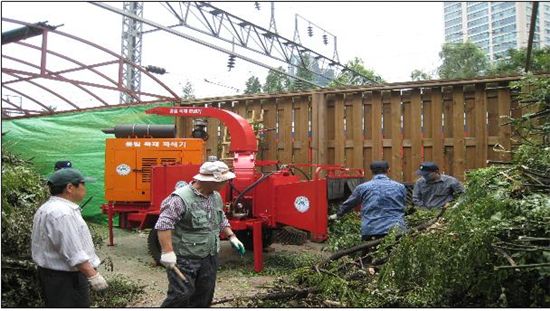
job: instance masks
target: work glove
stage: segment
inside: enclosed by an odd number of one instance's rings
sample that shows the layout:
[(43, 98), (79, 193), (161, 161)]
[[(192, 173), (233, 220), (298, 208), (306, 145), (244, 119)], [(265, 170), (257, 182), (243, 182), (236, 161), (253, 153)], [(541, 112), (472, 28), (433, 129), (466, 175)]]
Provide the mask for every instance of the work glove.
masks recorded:
[(173, 269), (176, 265), (176, 256), (174, 252), (172, 251), (170, 252), (161, 254), (160, 263), (165, 267), (169, 269)]
[(337, 214), (333, 214), (329, 216), (328, 219), (330, 221), (336, 220), (338, 217), (338, 215)]
[(245, 247), (244, 246), (238, 238), (234, 235), (232, 235), (229, 239), (230, 242), (233, 247), (241, 256), (244, 255), (245, 251)]
[(99, 272), (93, 276), (88, 278), (89, 283), (92, 290), (99, 291), (106, 289), (108, 286), (108, 285), (105, 279), (101, 276)]

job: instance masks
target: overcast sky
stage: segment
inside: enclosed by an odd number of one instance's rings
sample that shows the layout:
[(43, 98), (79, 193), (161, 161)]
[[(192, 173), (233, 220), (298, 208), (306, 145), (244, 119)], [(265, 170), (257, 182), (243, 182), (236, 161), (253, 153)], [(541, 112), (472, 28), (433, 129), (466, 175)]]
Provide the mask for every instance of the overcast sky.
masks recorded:
[[(355, 57), (362, 58), (367, 68), (372, 69), (389, 82), (409, 81), (411, 70), (420, 69), (430, 72), (439, 65), (438, 53), (444, 38), (443, 19), (443, 2), (275, 2), (275, 17), (278, 34), (293, 40), (296, 13), (337, 37), (339, 59), (342, 64)], [(238, 59), (232, 72), (227, 70), (227, 55), (168, 33), (156, 32), (143, 35), (142, 65), (153, 65), (166, 68), (169, 73), (159, 77), (179, 94), (184, 82), (191, 81), (197, 98), (238, 94), (235, 90), (206, 83), (205, 79), (243, 90), (246, 79), (251, 75), (259, 76), (263, 84), (267, 70)], [(57, 30), (79, 36), (119, 53), (122, 16), (89, 3), (59, 2), (2, 2), (2, 16), (27, 22), (48, 21), (50, 25), (64, 25)], [(270, 15), (270, 2), (260, 2), (260, 10), (255, 9), (254, 2), (237, 3), (225, 2), (211, 2), (215, 5), (237, 16), (269, 29)], [(301, 44), (330, 57), (333, 53), (333, 45), (323, 46), (320, 32), (314, 28), (314, 37), (307, 37), (307, 22), (299, 18)], [(171, 17), (166, 8), (157, 3), (144, 3), (144, 17), (167, 26)], [(226, 48), (231, 48), (226, 44), (211, 39), (208, 41)], [(108, 2), (110, 6), (122, 8), (121, 2)], [(3, 31), (15, 26), (2, 23)], [(191, 34), (187, 28), (179, 27), (175, 29)]]

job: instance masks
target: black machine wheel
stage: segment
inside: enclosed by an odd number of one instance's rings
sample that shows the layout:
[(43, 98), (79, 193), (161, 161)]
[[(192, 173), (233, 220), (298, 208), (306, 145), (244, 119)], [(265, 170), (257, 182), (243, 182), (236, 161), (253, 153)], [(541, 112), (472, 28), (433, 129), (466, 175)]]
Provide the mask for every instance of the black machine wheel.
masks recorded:
[[(246, 250), (252, 251), (253, 249), (253, 239), (252, 230), (239, 230), (234, 232), (237, 237), (243, 244)], [(273, 243), (273, 233), (271, 229), (263, 228), (262, 231), (262, 238), (263, 248), (265, 248), (269, 246)]]
[(157, 265), (161, 264), (160, 263), (161, 251), (160, 241), (159, 243), (157, 231), (156, 229), (151, 229), (150, 233), (149, 233), (147, 241), (148, 251), (149, 253), (152, 257)]

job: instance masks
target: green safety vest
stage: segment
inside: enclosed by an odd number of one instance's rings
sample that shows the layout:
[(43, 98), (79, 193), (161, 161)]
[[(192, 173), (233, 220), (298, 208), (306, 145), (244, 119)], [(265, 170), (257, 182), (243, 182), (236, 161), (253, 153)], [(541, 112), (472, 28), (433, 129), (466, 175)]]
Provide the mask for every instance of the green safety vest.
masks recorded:
[(190, 184), (175, 190), (173, 194), (177, 195), (183, 200), (186, 210), (179, 221), (175, 224), (175, 228), (172, 237), (172, 242), (175, 253), (179, 256), (196, 259), (204, 258), (209, 255), (216, 255), (220, 249), (220, 242), (219, 235), (221, 230), (220, 225), (223, 215), (223, 206), (221, 196), (218, 192), (213, 192), (215, 205), (210, 213), (201, 207), (200, 198), (193, 191)]

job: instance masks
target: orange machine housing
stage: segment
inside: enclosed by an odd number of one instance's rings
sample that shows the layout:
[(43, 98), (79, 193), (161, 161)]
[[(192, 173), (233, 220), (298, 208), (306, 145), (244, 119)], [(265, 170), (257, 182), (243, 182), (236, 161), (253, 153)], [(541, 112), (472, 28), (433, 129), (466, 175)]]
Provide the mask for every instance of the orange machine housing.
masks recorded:
[(132, 202), (149, 202), (151, 198), (150, 190), (152, 173), (152, 166), (175, 164), (201, 164), (205, 159), (205, 144), (202, 139), (194, 138), (107, 138), (106, 142), (105, 157), (105, 197), (107, 201)]

